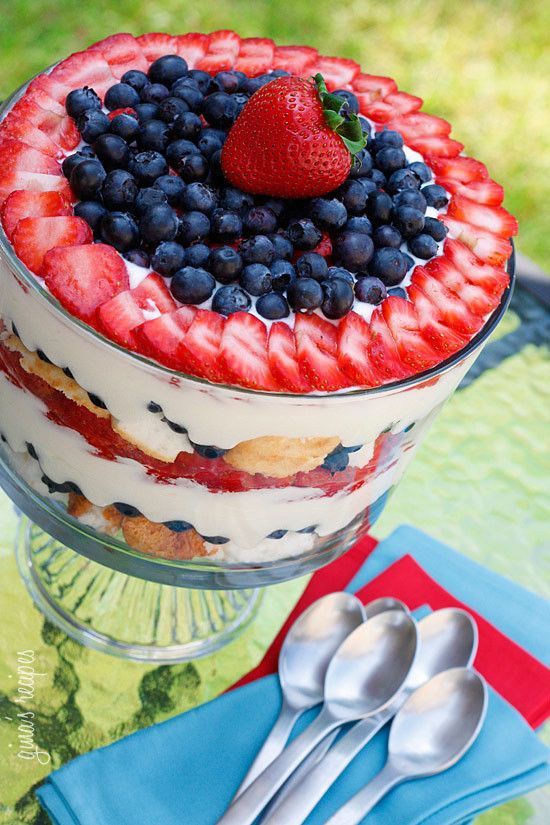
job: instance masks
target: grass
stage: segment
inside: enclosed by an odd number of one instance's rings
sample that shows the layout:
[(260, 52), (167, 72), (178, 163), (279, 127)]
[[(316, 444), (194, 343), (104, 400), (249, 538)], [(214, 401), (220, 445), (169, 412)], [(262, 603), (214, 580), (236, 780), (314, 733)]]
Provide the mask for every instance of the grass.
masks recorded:
[(130, 0), (8, 0), (0, 20), (3, 68), (0, 77), (0, 95), (7, 95), (13, 88), (46, 65), (114, 31), (164, 31), (179, 32), (232, 27), (245, 36), (264, 34), (284, 43), (309, 43), (328, 53), (348, 56), (358, 60), (367, 71), (394, 76), (400, 87), (424, 97), (426, 109), (448, 118), (454, 125), (454, 134), (466, 144), (467, 151), (486, 162), (493, 177), (506, 187), (506, 206), (520, 219), (520, 248), (550, 271), (550, 246), (547, 222), (550, 197), (550, 51), (547, 47), (547, 34), (550, 29), (550, 4), (545, 0), (390, 0), (383, 2), (316, 0), (293, 0), (289, 3), (269, 0), (165, 0), (160, 3), (136, 3)]

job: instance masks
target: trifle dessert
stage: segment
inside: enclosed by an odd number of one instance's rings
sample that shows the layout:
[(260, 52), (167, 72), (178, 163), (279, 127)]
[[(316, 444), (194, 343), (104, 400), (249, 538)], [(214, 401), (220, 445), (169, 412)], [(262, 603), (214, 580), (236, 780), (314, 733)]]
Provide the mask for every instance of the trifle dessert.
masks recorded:
[(311, 47), (278, 46), (266, 38), (241, 38), (231, 30), (206, 34), (114, 34), (37, 76), (6, 104), (0, 126), (0, 414), (1, 452), (20, 476), (38, 492), (99, 533), (118, 537), (137, 552), (173, 560), (205, 559), (253, 566), (299, 556), (342, 552), (374, 522), (432, 420), (473, 361), (505, 301), (516, 220), (502, 207), (503, 191), (479, 161), (465, 155), (446, 120), (421, 111), (422, 99), (398, 90), (392, 78), (370, 75), (352, 60), (323, 56)]

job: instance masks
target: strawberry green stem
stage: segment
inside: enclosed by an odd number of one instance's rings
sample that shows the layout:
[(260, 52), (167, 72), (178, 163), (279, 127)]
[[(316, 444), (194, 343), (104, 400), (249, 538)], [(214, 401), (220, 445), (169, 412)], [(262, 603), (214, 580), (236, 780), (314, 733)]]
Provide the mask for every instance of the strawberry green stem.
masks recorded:
[(323, 108), (325, 119), (330, 128), (340, 136), (351, 155), (355, 155), (365, 147), (367, 138), (363, 131), (361, 124), (356, 114), (348, 112), (348, 103), (339, 96), (328, 92), (324, 78), (318, 73), (313, 77)]

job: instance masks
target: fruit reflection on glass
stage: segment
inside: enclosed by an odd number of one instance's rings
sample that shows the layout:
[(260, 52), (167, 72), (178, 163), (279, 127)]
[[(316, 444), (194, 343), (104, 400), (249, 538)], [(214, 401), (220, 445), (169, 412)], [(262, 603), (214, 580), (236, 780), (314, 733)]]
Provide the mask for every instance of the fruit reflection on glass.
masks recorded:
[[(269, 40), (223, 32), (206, 35), (114, 35), (37, 76), (4, 105), (0, 127), (0, 194), (3, 235), (0, 239), (0, 424), (4, 487), (35, 522), (83, 556), (62, 548), (66, 564), (82, 576), (95, 570), (90, 593), (108, 572), (87, 559), (150, 581), (173, 585), (201, 588), (245, 588), (302, 575), (340, 555), (374, 523), (431, 420), (457, 385), (505, 309), (509, 295), (508, 262), (516, 221), (501, 205), (504, 192), (478, 160), (464, 156), (446, 121), (420, 111), (421, 99), (399, 91), (392, 79), (363, 73), (354, 61), (325, 57), (308, 47), (277, 47)], [(68, 632), (108, 650), (115, 646), (112, 627), (90, 640), (94, 609), (77, 619), (59, 568), (50, 567), (59, 545), (36, 559), (37, 528), (28, 528), (22, 552), (34, 597)], [(235, 631), (255, 597), (226, 594), (208, 603), (203, 620), (217, 618), (218, 645)], [(184, 643), (177, 637), (171, 658), (212, 650), (208, 631), (198, 644), (191, 631)], [(159, 649), (154, 633), (145, 646), (137, 630), (128, 656)], [(193, 594), (170, 589), (170, 599), (197, 614)], [(188, 621), (172, 606), (173, 628)]]

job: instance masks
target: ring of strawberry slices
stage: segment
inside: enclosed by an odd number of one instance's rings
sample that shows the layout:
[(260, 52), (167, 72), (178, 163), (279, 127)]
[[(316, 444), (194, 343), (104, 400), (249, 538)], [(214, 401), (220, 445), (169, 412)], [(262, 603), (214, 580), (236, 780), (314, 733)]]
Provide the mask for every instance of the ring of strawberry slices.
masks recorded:
[[(422, 99), (398, 90), (393, 79), (364, 73), (355, 61), (321, 55), (311, 47), (277, 46), (268, 38), (241, 38), (232, 31), (180, 35), (150, 34), (135, 38), (128, 34), (114, 35), (60, 62), (50, 73), (39, 75), (30, 83), (0, 124), (0, 199), (3, 228), (17, 255), (69, 312), (121, 346), (185, 374), (213, 382), (275, 392), (332, 392), (353, 387), (368, 388), (401, 380), (430, 369), (460, 352), (480, 330), (499, 304), (509, 282), (505, 267), (512, 250), (509, 238), (517, 232), (517, 221), (502, 207), (503, 191), (481, 162), (462, 154), (463, 144), (451, 138), (449, 122), (421, 111)], [(329, 90), (348, 89), (359, 99), (360, 111), (378, 130), (389, 128), (401, 132), (407, 146), (421, 154), (436, 178), (451, 196), (447, 211), (440, 217), (449, 230), (441, 255), (413, 269), (406, 299), (390, 295), (373, 312), (369, 322), (352, 310), (336, 324), (314, 312), (266, 325), (255, 315), (239, 312), (226, 318), (210, 310), (176, 304), (160, 277), (153, 273), (132, 290), (124, 260), (111, 246), (94, 243), (89, 225), (71, 213), (75, 198), (61, 171), (61, 161), (78, 146), (80, 136), (63, 103), (69, 91), (87, 84), (101, 96), (129, 69), (147, 70), (152, 61), (165, 54), (180, 54), (191, 67), (213, 73), (234, 68), (252, 77), (279, 68), (307, 78), (321, 72)], [(152, 300), (161, 317), (146, 320)], [(330, 244), (322, 252), (330, 259)]]

